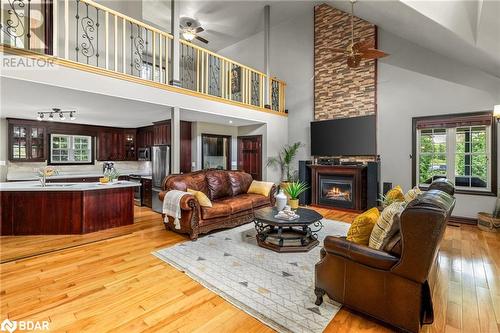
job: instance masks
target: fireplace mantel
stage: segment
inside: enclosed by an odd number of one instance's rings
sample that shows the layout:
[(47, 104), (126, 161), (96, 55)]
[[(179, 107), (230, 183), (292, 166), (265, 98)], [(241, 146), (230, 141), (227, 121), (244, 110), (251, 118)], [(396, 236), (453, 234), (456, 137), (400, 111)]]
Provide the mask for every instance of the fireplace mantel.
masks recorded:
[[(366, 209), (366, 181), (367, 171), (366, 166), (360, 166), (356, 165), (352, 166), (342, 165), (311, 165), (311, 176), (312, 204), (313, 206), (351, 210), (360, 212)], [(346, 177), (352, 180), (353, 191), (352, 206), (348, 208), (343, 205), (326, 204), (320, 200), (321, 193), (320, 182), (321, 176), (325, 177), (334, 176), (345, 179)]]

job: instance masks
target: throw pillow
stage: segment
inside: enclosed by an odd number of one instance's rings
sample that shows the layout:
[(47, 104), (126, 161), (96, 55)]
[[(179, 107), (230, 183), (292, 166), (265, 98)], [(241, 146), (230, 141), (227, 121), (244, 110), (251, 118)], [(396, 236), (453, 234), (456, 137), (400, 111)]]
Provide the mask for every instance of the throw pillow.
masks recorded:
[(375, 225), (380, 215), (379, 210), (375, 207), (366, 211), (362, 214), (356, 217), (352, 223), (348, 231), (347, 236), (347, 240), (358, 244), (367, 246), (369, 243), (370, 236)]
[(417, 198), (422, 192), (416, 185), (414, 188), (409, 190), (404, 196), (404, 200), (408, 203)]
[(386, 193), (384, 202), (386, 206), (388, 206), (394, 202), (400, 201), (404, 201), (404, 194), (402, 189), (401, 186), (397, 185), (397, 186), (393, 188)]
[(249, 194), (258, 194), (263, 195), (267, 197), (269, 196), (271, 189), (274, 184), (275, 183), (269, 182), (257, 181), (253, 180), (247, 192)]
[(396, 201), (391, 204), (384, 209), (380, 215), (375, 226), (374, 227), (370, 236), (369, 243), (369, 247), (379, 250), (381, 250), (391, 236), (392, 237), (399, 229), (399, 219), (393, 218), (404, 210), (405, 204), (404, 202)]
[(189, 193), (193, 194), (198, 201), (201, 207), (212, 207), (212, 204), (210, 200), (203, 192), (194, 190), (188, 188), (187, 191)]

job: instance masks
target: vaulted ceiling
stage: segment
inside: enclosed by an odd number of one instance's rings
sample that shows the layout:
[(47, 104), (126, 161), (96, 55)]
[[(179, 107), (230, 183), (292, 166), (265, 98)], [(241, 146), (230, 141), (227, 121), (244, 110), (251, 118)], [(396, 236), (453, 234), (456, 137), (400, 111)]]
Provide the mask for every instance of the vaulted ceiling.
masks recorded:
[[(377, 25), (386, 30), (426, 48), (487, 72), (500, 78), (500, 0), (439, 0), (434, 1), (404, 0), (358, 0), (355, 9), (356, 15)], [(202, 35), (210, 41), (209, 48), (216, 51), (233, 44), (263, 30), (263, 9), (266, 4), (271, 4), (271, 25), (276, 25), (292, 19), (299, 19), (305, 15), (312, 15), (312, 7), (319, 2), (307, 1), (282, 1), (278, 0), (262, 1), (236, 1), (232, 0), (200, 1), (187, 0), (181, 2), (180, 8), (181, 16), (190, 16), (198, 19), (206, 30)], [(143, 19), (168, 30), (170, 19), (170, 2), (162, 0), (144, 0), (142, 4), (142, 13)], [(348, 0), (331, 0), (325, 2), (344, 11), (350, 11), (350, 4)]]

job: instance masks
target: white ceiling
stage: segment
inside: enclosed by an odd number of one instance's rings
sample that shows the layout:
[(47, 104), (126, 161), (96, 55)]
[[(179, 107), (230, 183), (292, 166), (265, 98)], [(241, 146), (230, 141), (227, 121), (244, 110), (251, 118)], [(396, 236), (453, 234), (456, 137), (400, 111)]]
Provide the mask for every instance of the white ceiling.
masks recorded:
[[(479, 68), (500, 78), (500, 0), (437, 0), (433, 1), (413, 0), (358, 0), (355, 10), (356, 15), (416, 44), (474, 67)], [(278, 0), (258, 1), (237, 1), (233, 0), (219, 1), (203, 0), (199, 1), (185, 0), (180, 3), (180, 16), (190, 16), (198, 19), (206, 30), (201, 35), (209, 40), (208, 48), (215, 51), (224, 48), (263, 30), (263, 9), (266, 4), (271, 4), (271, 25), (276, 25), (303, 15), (312, 15), (312, 8), (317, 1), (282, 1)], [(163, 0), (144, 0), (142, 4), (142, 17), (146, 20), (165, 29), (169, 29), (170, 2)], [(349, 0), (326, 0), (328, 4), (348, 12), (351, 10)]]
[[(9, 117), (13, 118), (36, 119), (37, 111), (48, 111), (55, 107), (65, 110), (77, 110), (77, 118), (73, 123), (132, 128), (149, 125), (156, 121), (170, 119), (170, 110), (165, 106), (81, 91), (58, 87), (26, 81), (0, 77), (0, 111), (0, 116), (4, 118)], [(181, 110), (181, 120), (194, 121), (222, 124), (229, 126), (241, 126), (257, 124), (257, 122), (241, 119), (189, 110)]]

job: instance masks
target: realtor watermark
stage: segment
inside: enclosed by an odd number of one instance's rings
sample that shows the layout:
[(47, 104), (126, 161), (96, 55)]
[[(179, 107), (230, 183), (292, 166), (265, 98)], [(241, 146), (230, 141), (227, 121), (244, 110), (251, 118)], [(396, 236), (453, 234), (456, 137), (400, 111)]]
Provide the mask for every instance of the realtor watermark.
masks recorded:
[(0, 69), (5, 70), (13, 70), (17, 69), (22, 70), (34, 70), (51, 69), (55, 68), (55, 65), (53, 59), (47, 58), (33, 58), (21, 57), (17, 56), (3, 55), (1, 58), (1, 67)]
[(26, 321), (22, 320), (20, 321), (5, 319), (0, 325), (0, 331), (12, 333), (18, 331), (49, 331), (49, 321)]

